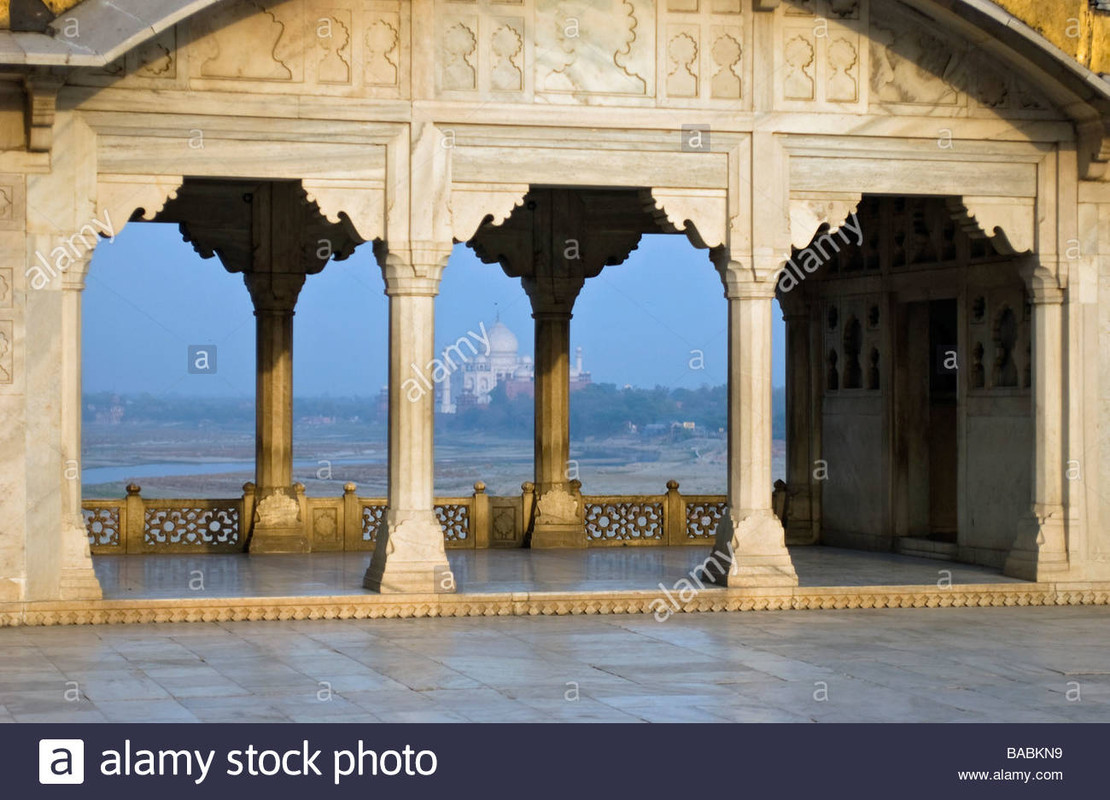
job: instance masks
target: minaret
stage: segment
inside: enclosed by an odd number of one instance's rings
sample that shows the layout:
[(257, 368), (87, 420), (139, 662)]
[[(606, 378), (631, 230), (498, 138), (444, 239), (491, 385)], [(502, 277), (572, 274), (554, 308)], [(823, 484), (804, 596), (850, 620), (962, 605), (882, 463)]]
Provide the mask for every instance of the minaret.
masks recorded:
[(576, 348), (576, 375), (581, 376), (583, 372), (583, 351), (581, 346)]
[(451, 386), (453, 375), (448, 375), (446, 380), (442, 381), (441, 402), (440, 412), (447, 414), (451, 414), (455, 413), (455, 409), (452, 403)]

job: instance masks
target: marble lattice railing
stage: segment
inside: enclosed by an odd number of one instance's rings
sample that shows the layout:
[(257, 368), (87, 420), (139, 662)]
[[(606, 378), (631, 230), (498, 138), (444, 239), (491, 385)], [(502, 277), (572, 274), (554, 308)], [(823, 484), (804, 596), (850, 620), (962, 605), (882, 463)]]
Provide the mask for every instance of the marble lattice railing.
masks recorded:
[[(233, 553), (247, 550), (250, 520), (253, 514), (255, 486), (248, 482), (241, 497), (225, 499), (151, 499), (142, 497), (140, 487), (131, 483), (123, 499), (85, 499), (83, 514), (93, 554), (194, 553)], [(583, 547), (704, 544), (712, 540), (727, 505), (724, 495), (681, 495), (676, 481), (669, 481), (666, 492), (658, 495), (579, 495), (580, 517), (584, 525)], [(443, 527), (446, 548), (520, 548), (526, 540), (534, 501), (534, 484), (525, 483), (519, 496), (488, 496), (483, 483), (477, 482), (471, 496), (437, 498), (435, 511)], [(347, 483), (341, 497), (307, 497), (301, 484), (295, 486), (312, 551), (371, 551), (386, 510), (386, 499), (359, 497), (354, 483)], [(776, 510), (781, 514), (782, 489), (776, 489)]]

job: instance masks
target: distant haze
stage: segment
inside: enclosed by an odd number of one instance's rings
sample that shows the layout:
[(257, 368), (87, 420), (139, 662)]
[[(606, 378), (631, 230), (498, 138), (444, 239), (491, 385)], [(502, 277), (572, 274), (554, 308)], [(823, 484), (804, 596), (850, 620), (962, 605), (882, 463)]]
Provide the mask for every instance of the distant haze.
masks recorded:
[[(241, 276), (227, 273), (217, 259), (203, 260), (183, 241), (175, 225), (130, 224), (114, 243), (102, 242), (96, 250), (84, 296), (84, 391), (212, 396), (254, 396), (254, 320), (252, 306)], [(583, 347), (584, 365), (596, 382), (638, 386), (698, 387), (725, 383), (727, 317), (721, 284), (704, 251), (695, 250), (682, 236), (646, 236), (625, 264), (606, 268), (599, 277), (588, 280), (577, 302), (572, 325), (572, 347)], [(295, 316), (295, 395), (375, 395), (387, 381), (387, 298), (369, 247), (363, 246), (348, 261), (329, 264), (321, 274), (308, 277)], [(498, 266), (482, 265), (468, 248), (459, 245), (445, 271), (437, 306), (437, 344), (441, 348), (499, 317), (518, 337), (522, 355), (532, 355), (532, 323), (529, 303), (518, 280), (507, 278)], [(217, 345), (217, 374), (193, 376), (186, 371), (188, 345)], [(783, 323), (775, 308), (775, 386), (784, 384)]]

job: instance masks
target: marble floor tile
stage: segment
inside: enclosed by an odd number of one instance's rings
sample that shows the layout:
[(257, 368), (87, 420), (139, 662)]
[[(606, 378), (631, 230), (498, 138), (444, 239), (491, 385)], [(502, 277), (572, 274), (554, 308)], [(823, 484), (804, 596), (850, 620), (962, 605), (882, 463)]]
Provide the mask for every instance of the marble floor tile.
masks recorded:
[[(311, 621), (71, 628), (68, 638), (52, 628), (0, 628), (0, 722), (132, 721), (279, 722), (651, 721), (776, 722), (1102, 722), (1110, 720), (1110, 609), (1093, 606), (1027, 609), (915, 609), (684, 615), (660, 624), (642, 616), (323, 621), (317, 631)], [(1068, 695), (1077, 683), (1082, 699)]]

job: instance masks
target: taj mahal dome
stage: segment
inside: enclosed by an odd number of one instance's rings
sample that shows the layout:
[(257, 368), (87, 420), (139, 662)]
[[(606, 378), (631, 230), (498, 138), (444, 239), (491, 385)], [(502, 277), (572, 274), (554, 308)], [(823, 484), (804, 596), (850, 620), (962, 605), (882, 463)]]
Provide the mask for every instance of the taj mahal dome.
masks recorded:
[[(534, 396), (535, 367), (532, 356), (520, 354), (518, 337), (498, 318), (487, 332), (488, 352), (479, 351), (462, 364), (449, 378), (438, 386), (436, 408), (440, 413), (453, 414), (466, 407), (489, 405), (496, 387), (503, 385), (510, 399), (521, 395)], [(570, 390), (574, 391), (591, 383), (591, 374), (583, 369), (583, 349), (577, 346), (574, 359), (570, 366)]]

